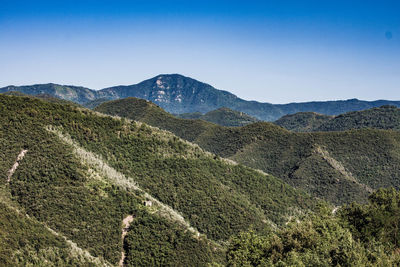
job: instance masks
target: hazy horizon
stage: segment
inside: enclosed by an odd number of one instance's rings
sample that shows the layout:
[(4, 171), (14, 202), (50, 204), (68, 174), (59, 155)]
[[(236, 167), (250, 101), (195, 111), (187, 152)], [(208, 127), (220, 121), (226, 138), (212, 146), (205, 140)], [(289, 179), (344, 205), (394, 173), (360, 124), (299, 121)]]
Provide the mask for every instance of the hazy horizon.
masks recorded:
[(367, 100), (400, 100), (400, 3), (394, 1), (297, 1), (126, 1), (16, 1), (2, 0), (0, 12), (0, 86), (52, 83), (82, 86), (97, 90), (111, 86), (135, 84), (158, 75), (168, 73), (178, 73), (209, 84), (218, 89), (228, 91), (243, 99), (280, 104), (294, 102), (358, 99)]

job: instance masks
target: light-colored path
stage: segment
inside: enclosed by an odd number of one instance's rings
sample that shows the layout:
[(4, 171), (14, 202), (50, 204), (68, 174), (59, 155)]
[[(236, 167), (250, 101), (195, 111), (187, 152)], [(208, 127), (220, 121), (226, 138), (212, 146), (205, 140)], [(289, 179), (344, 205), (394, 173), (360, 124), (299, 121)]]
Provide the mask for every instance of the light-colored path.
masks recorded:
[(84, 148), (80, 147), (78, 143), (71, 139), (70, 135), (63, 134), (59, 128), (51, 126), (49, 126), (45, 129), (55, 134), (65, 143), (71, 145), (76, 156), (81, 159), (82, 163), (86, 164), (95, 170), (104, 177), (108, 178), (108, 180), (114, 184), (123, 188), (136, 190), (143, 193), (143, 197), (148, 200), (150, 200), (157, 209), (159, 215), (177, 223), (185, 228), (196, 236), (200, 236), (199, 232), (189, 224), (179, 212), (155, 198), (139, 187), (137, 183), (130, 177), (126, 176), (113, 168), (106, 163), (101, 156), (86, 150)]
[[(122, 225), (122, 233), (121, 238), (123, 243), (124, 241), (124, 239), (127, 234), (131, 223), (134, 219), (132, 215), (129, 215), (123, 220)], [(121, 253), (121, 258), (119, 263), (119, 266), (123, 267), (122, 266), (124, 265), (124, 261), (126, 256), (125, 257), (125, 253), (124, 248)]]
[(8, 183), (10, 183), (12, 175), (14, 174), (16, 170), (19, 165), (19, 163), (24, 157), (28, 150), (25, 149), (21, 151), (19, 155), (18, 155), (16, 160), (14, 164), (10, 170), (8, 171), (7, 182)]
[(324, 150), (320, 147), (319, 146), (313, 151), (318, 154), (333, 168), (342, 174), (344, 178), (356, 184), (365, 189), (368, 193), (372, 193), (374, 190), (367, 185), (361, 183), (347, 170), (345, 168), (342, 163), (331, 157), (328, 151)]

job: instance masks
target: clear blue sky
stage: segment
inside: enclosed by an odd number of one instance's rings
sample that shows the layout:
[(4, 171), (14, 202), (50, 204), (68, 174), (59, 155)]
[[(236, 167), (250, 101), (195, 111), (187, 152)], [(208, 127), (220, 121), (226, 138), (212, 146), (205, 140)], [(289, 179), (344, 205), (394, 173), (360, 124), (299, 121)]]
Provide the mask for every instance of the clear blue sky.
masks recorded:
[(209, 83), (217, 88), (230, 91), (242, 98), (274, 103), (301, 101), (357, 98), (366, 100), (383, 99), (400, 100), (400, 1), (369, 0), (357, 1), (348, 0), (288, 1), (283, 0), (267, 1), (217, 1), (153, 1), (149, 0), (137, 1), (100, 0), (86, 1), (40, 1), (0, 0), (0, 86), (51, 82), (84, 86), (95, 89), (122, 84), (133, 84), (161, 73), (179, 73)]

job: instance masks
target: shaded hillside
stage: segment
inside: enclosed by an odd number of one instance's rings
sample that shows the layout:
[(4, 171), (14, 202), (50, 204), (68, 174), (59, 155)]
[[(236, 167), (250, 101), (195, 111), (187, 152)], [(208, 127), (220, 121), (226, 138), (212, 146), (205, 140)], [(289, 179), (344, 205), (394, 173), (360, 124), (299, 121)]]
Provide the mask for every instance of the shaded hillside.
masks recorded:
[(386, 105), (381, 107), (364, 110), (345, 113), (337, 116), (329, 116), (312, 113), (298, 113), (284, 116), (280, 119), (274, 122), (276, 124), (292, 131), (299, 132), (324, 131), (342, 131), (354, 129), (370, 128), (392, 130), (400, 130), (400, 109), (395, 106)]
[(110, 98), (104, 97), (100, 98), (97, 98), (94, 100), (89, 101), (85, 103), (84, 102), (84, 107), (88, 108), (93, 109), (99, 105), (105, 102), (110, 101)]
[(315, 131), (342, 131), (352, 129), (368, 128), (383, 129), (400, 130), (400, 109), (395, 106), (380, 106), (382, 107), (359, 111), (346, 113), (335, 117), (334, 119), (327, 121), (319, 126), (315, 128)]
[(199, 119), (214, 123), (223, 126), (232, 127), (243, 126), (248, 124), (253, 123), (259, 120), (246, 114), (242, 112), (235, 111), (228, 108), (219, 108), (219, 109), (211, 111), (205, 114), (204, 115), (198, 112), (196, 113), (190, 113), (178, 114), (177, 116), (184, 119)]
[(153, 102), (171, 113), (176, 114), (197, 112), (206, 113), (219, 108), (224, 107), (245, 113), (260, 120), (270, 121), (274, 121), (285, 115), (300, 112), (315, 112), (328, 115), (336, 115), (351, 111), (363, 110), (384, 105), (391, 105), (400, 106), (400, 101), (388, 101), (384, 100), (372, 101), (364, 101), (356, 99), (333, 101), (310, 102), (282, 104), (261, 103), (256, 101), (246, 101), (227, 91), (220, 90), (216, 89), (210, 85), (178, 74), (162, 74), (134, 85), (118, 86), (107, 88), (97, 91), (81, 87), (70, 86), (51, 84), (46, 84), (27, 86), (11, 86), (0, 88), (0, 93), (8, 91), (19, 91), (28, 94), (49, 94), (62, 99), (74, 101), (80, 104), (87, 104), (91, 107), (98, 105), (97, 99), (101, 99), (100, 101), (132, 97), (142, 98)]
[(149, 101), (137, 98), (128, 98), (110, 101), (97, 106), (94, 110), (102, 113), (124, 117), (134, 120), (143, 122), (172, 132), (182, 138), (189, 141), (193, 141), (203, 134), (218, 128), (218, 125), (203, 120), (185, 119), (178, 118), (166, 112), (161, 108), (155, 104)]
[[(266, 175), (243, 166), (232, 164), (203, 151), (198, 147), (184, 141), (169, 133), (143, 124), (98, 114), (86, 109), (46, 102), (32, 98), (0, 95), (0, 172), (1, 184), (0, 198), (8, 210), (14, 206), (38, 222), (40, 227), (32, 230), (32, 236), (49, 235), (39, 228), (47, 225), (53, 234), (72, 241), (78, 250), (87, 253), (91, 258), (115, 265), (120, 259), (122, 249), (126, 252), (126, 262), (146, 261), (150, 253), (159, 264), (179, 266), (195, 265), (204, 266), (209, 262), (223, 262), (222, 254), (224, 248), (213, 241), (226, 241), (231, 235), (250, 228), (261, 229), (268, 223), (281, 224), (297, 211), (313, 206), (312, 199), (304, 193), (299, 192), (271, 175)], [(56, 247), (64, 248), (66, 243), (50, 243), (42, 246), (33, 246), (28, 253), (21, 252), (21, 259), (29, 261), (29, 255), (41, 254), (41, 249)], [(133, 215), (135, 231), (128, 231), (124, 246), (121, 239), (122, 221), (128, 215)], [(15, 254), (2, 252), (1, 261), (15, 263), (19, 260)], [(142, 255), (134, 248), (146, 243), (149, 250)], [(0, 232), (0, 243), (7, 239), (7, 232)], [(23, 233), (16, 232), (15, 242), (19, 242)], [(61, 258), (64, 252), (60, 251), (60, 256), (53, 255), (55, 261)], [(145, 205), (147, 199), (153, 201), (151, 206)], [(17, 222), (12, 217), (8, 217), (12, 224)], [(25, 151), (22, 159), (18, 157), (21, 151)], [(7, 218), (0, 217), (2, 226)], [(158, 239), (149, 239), (149, 236), (158, 236)], [(11, 174), (12, 166), (17, 166)], [(182, 255), (191, 255), (190, 259)]]
[(293, 133), (271, 123), (260, 122), (241, 127), (224, 127), (198, 120), (186, 120), (174, 118), (169, 114), (153, 104), (138, 100), (126, 99), (103, 103), (97, 110), (108, 114), (124, 116), (137, 120), (144, 121), (150, 124), (170, 131), (185, 139), (195, 142), (205, 149), (223, 157), (227, 157), (251, 167), (257, 168), (280, 178), (292, 185), (303, 189), (316, 196), (337, 204), (347, 203), (353, 201), (365, 201), (371, 191), (380, 187), (393, 186), (398, 189), (400, 185), (400, 132), (368, 129), (340, 132), (312, 133)]
[(275, 121), (274, 124), (278, 125), (288, 130), (298, 132), (309, 132), (314, 131), (320, 126), (328, 121), (334, 117), (332, 116), (324, 115), (313, 112), (300, 112), (298, 113), (286, 115)]

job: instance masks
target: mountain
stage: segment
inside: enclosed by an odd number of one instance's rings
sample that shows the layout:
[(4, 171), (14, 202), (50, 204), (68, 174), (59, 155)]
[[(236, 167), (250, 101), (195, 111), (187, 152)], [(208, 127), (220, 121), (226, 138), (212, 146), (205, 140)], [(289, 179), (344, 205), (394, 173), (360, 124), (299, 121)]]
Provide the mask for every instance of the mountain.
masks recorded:
[(74, 86), (61, 85), (50, 83), (48, 84), (41, 84), (26, 86), (8, 86), (0, 89), (0, 93), (3, 93), (11, 91), (17, 91), (25, 94), (32, 95), (42, 95), (40, 94), (49, 95), (62, 99), (71, 101), (75, 102), (79, 104), (83, 104), (89, 101), (93, 100), (97, 98), (97, 92), (93, 90), (84, 87)]
[[(210, 85), (178, 74), (162, 74), (137, 84), (126, 86), (115, 86), (97, 91), (82, 87), (67, 86), (52, 84), (47, 84), (27, 86), (11, 86), (0, 88), (0, 93), (8, 91), (19, 91), (28, 94), (49, 94), (64, 99), (73, 101), (82, 104), (88, 104), (91, 108), (104, 101), (129, 97), (136, 97), (152, 101), (169, 112), (175, 114), (199, 112), (204, 113), (223, 107), (238, 111), (243, 112), (260, 120), (270, 121), (274, 121), (285, 115), (300, 112), (315, 112), (327, 115), (336, 115), (351, 111), (361, 110), (386, 105), (391, 105), (400, 106), (400, 101), (388, 101), (384, 100), (372, 101), (364, 101), (355, 99), (335, 101), (307, 102), (301, 103), (279, 104), (262, 103), (255, 101), (247, 101), (240, 98), (229, 92), (216, 89)], [(100, 99), (102, 101), (91, 102)]]
[(49, 94), (41, 94), (33, 95), (25, 94), (21, 92), (15, 91), (8, 91), (1, 94), (12, 96), (19, 96), (35, 98), (40, 99), (44, 101), (51, 102), (51, 103), (64, 104), (72, 105), (78, 107), (83, 107), (75, 102), (74, 102), (55, 97)]
[(274, 122), (276, 124), (292, 131), (300, 132), (323, 131), (342, 131), (354, 129), (370, 128), (392, 130), (400, 130), (400, 109), (395, 106), (386, 105), (379, 107), (360, 111), (350, 112), (336, 116), (329, 116), (312, 113), (298, 113), (284, 116), (280, 119)]
[(316, 127), (315, 131), (341, 131), (353, 129), (369, 128), (393, 130), (400, 130), (400, 109), (395, 106), (386, 105), (376, 108), (361, 111), (351, 112), (339, 115), (330, 120), (329, 120), (317, 127)]
[(259, 120), (246, 114), (242, 112), (235, 111), (228, 108), (223, 107), (216, 110), (211, 111), (205, 114), (198, 113), (191, 113), (177, 114), (178, 117), (186, 119), (199, 119), (214, 123), (220, 125), (230, 127), (244, 126), (245, 125), (256, 122)]
[[(216, 156), (168, 132), (137, 122), (123, 118), (113, 117), (72, 105), (53, 103), (30, 97), (0, 95), (0, 204), (0, 265), (12, 266), (41, 265), (114, 266), (121, 261), (128, 265), (205, 266), (209, 263), (225, 263), (224, 251), (226, 242), (231, 236), (250, 229), (261, 232), (266, 225), (274, 227), (284, 224), (292, 215), (306, 212), (315, 206), (316, 201), (301, 190), (297, 190), (275, 177)], [(141, 100), (149, 104), (149, 108), (155, 108), (154, 104)]]
[(278, 125), (288, 130), (298, 132), (309, 132), (314, 131), (321, 125), (333, 118), (333, 116), (324, 115), (313, 112), (300, 112), (298, 113), (286, 115), (275, 121), (274, 124)]
[(369, 194), (374, 190), (381, 187), (400, 187), (400, 132), (372, 129), (364, 129), (340, 132), (296, 133), (291, 132), (271, 123), (259, 122), (240, 127), (225, 127), (200, 120), (188, 120), (176, 118), (150, 102), (132, 98), (127, 98), (104, 103), (97, 107), (96, 111), (112, 115), (116, 115), (142, 121), (154, 126), (170, 131), (180, 137), (195, 143), (206, 150), (254, 168), (260, 169), (282, 179), (289, 184), (306, 191), (316, 197), (324, 199), (337, 205), (354, 201), (365, 202)]

